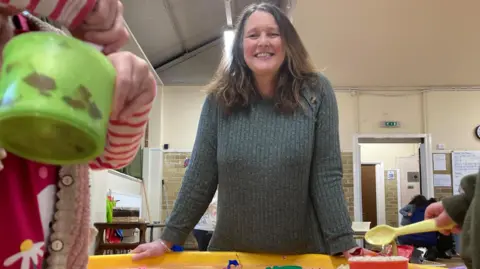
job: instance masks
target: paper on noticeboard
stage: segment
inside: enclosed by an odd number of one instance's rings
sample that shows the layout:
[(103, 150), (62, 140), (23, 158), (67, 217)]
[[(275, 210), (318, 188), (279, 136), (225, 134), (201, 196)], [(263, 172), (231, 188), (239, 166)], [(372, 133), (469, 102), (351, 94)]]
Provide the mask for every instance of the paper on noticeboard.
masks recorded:
[(452, 186), (452, 182), (451, 175), (447, 174), (435, 174), (433, 175), (434, 179), (434, 186), (437, 187), (450, 187)]
[(447, 169), (447, 167), (446, 154), (433, 154), (433, 170), (436, 171), (446, 171)]

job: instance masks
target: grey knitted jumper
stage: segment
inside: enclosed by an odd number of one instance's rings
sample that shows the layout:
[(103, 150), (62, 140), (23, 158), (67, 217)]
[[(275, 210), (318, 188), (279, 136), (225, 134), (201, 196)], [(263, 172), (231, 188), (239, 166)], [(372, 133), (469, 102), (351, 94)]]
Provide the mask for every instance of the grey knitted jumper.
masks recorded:
[(336, 254), (356, 246), (342, 188), (342, 170), (338, 124), (338, 110), (334, 91), (326, 78), (319, 74), (318, 80), (302, 89), (302, 101), (304, 108), (293, 114), (280, 114), (274, 110), (273, 101), (261, 100), (251, 105), (246, 111), (236, 112), (228, 116), (219, 108), (214, 97), (207, 97), (202, 110), (192, 156), (171, 215), (161, 238), (175, 244), (182, 244), (206, 210), (218, 186), (217, 224), (209, 247), (210, 251), (235, 251), (259, 253), (295, 254), (313, 253)]

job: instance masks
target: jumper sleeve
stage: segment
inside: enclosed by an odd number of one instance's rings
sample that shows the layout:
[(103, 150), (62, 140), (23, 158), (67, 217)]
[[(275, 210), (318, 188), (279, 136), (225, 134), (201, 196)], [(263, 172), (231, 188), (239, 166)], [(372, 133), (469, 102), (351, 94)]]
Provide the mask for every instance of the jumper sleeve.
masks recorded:
[(399, 212), (402, 216), (407, 217), (408, 217), (409, 212), (410, 213), (412, 213), (413, 209), (412, 211), (412, 205), (407, 205), (405, 206), (399, 210)]
[(81, 24), (93, 9), (97, 0), (12, 0), (8, 1), (1, 1), (0, 7), (14, 8), (31, 12), (32, 14), (47, 17), (52, 20), (60, 23), (71, 29), (73, 29)]
[(475, 187), (478, 175), (477, 174), (473, 174), (464, 177), (461, 181), (461, 186), (465, 193), (445, 198), (442, 201), (443, 206), (448, 214), (454, 222), (461, 226), (462, 225), (473, 198), (476, 186)]
[(115, 120), (110, 119), (108, 129), (106, 146), (103, 154), (89, 163), (90, 168), (94, 170), (107, 169), (119, 169), (128, 165), (135, 157), (141, 144), (149, 118), (149, 114), (151, 110), (154, 99), (151, 102), (143, 106), (137, 108), (137, 112), (129, 119), (125, 121)]
[(334, 91), (329, 81), (321, 75), (316, 90), (320, 100), (315, 133), (315, 145), (314, 145), (310, 185), (310, 193), (321, 228), (324, 237), (330, 254), (337, 254), (351, 249), (357, 246), (353, 236), (353, 232), (342, 187), (342, 167), (339, 138), (339, 123), (337, 103)]
[(218, 111), (216, 102), (213, 96), (209, 96), (204, 103), (200, 117), (195, 141), (190, 162), (185, 173), (180, 190), (171, 214), (167, 222), (161, 238), (176, 245), (180, 245), (184, 243), (187, 237), (207, 209), (216, 191), (218, 183), (217, 148), (217, 125)]

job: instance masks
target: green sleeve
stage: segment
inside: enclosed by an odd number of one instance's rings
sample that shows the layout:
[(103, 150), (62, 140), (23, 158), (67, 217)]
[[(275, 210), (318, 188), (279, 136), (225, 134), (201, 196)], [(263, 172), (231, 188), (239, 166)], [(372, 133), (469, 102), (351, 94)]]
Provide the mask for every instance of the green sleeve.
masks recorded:
[(478, 174), (473, 174), (464, 177), (461, 181), (461, 187), (465, 193), (445, 198), (442, 201), (443, 206), (444, 204), (445, 210), (452, 219), (453, 219), (456, 224), (462, 225), (473, 198), (477, 178)]
[(338, 109), (335, 94), (329, 82), (325, 77), (321, 76), (319, 86), (319, 104), (315, 134), (315, 143), (313, 152), (312, 167), (310, 183), (310, 193), (323, 235), (326, 241), (330, 254), (337, 254), (357, 246), (353, 236), (353, 231), (351, 227), (351, 223), (342, 187), (342, 167), (339, 137), (339, 126)]
[(217, 152), (217, 122), (218, 112), (216, 102), (212, 96), (209, 96), (204, 103), (200, 117), (195, 141), (190, 162), (183, 179), (180, 190), (171, 214), (167, 222), (161, 238), (166, 241), (179, 245), (183, 244), (208, 207), (216, 191), (218, 183)]

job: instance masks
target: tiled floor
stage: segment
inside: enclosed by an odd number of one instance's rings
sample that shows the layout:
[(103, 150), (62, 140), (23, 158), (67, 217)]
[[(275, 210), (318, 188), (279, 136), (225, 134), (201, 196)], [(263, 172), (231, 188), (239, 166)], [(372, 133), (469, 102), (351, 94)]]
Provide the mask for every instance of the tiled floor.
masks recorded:
[(444, 264), (448, 267), (446, 268), (454, 268), (460, 266), (464, 265), (463, 264), (462, 260), (458, 257), (455, 257), (449, 260), (437, 260), (436, 263)]
[(456, 257), (449, 260), (442, 260), (441, 262), (445, 264), (447, 264), (448, 269), (449, 268), (452, 268), (457, 267), (463, 265), (463, 264), (462, 260), (458, 257)]

